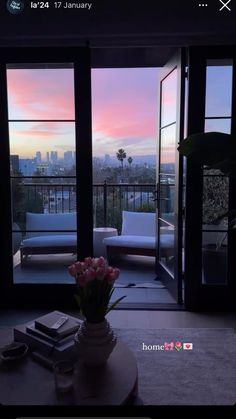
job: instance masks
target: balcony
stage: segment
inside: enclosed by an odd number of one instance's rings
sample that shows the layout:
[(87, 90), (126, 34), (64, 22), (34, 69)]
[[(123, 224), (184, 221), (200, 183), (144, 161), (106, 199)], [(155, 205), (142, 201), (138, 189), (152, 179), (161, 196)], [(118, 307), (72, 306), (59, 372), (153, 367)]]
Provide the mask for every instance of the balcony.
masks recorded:
[[(93, 205), (94, 227), (109, 226), (114, 227), (121, 232), (122, 210), (154, 212), (155, 208), (154, 198), (155, 184), (109, 184), (93, 184)], [(151, 257), (137, 256), (126, 256), (116, 262), (121, 272), (113, 298), (117, 298), (121, 295), (126, 295), (128, 303), (153, 302), (173, 302), (167, 291), (155, 278), (155, 259)], [(53, 183), (46, 181), (41, 182), (35, 181), (26, 181), (18, 178), (18, 187), (22, 188), (25, 197), (24, 206), (24, 212), (32, 211), (32, 201), (41, 208), (41, 212), (54, 214), (59, 213), (76, 212), (76, 186), (73, 178), (66, 182), (61, 183), (53, 179)], [(67, 266), (76, 260), (76, 256), (71, 254), (32, 255), (25, 266), (21, 266), (19, 249), (14, 255), (14, 283), (74, 283), (73, 279), (68, 275)], [(25, 223), (21, 221), (20, 232), (13, 228), (13, 242), (27, 234)], [(24, 214), (19, 212), (19, 220), (23, 219)], [(13, 205), (17, 205), (13, 196)]]

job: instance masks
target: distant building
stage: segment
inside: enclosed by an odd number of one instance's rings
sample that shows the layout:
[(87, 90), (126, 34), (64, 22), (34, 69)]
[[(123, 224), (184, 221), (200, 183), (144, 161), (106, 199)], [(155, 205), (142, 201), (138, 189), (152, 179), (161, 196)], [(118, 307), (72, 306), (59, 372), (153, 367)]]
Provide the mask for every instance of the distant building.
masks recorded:
[(74, 164), (73, 157), (73, 152), (71, 151), (68, 151), (64, 152), (64, 167), (68, 169), (70, 169), (73, 165)]
[(49, 152), (46, 152), (46, 162), (49, 163), (50, 161), (50, 159)]
[(20, 169), (19, 160), (19, 155), (10, 155), (10, 163), (11, 171), (18, 171), (18, 173)]
[(36, 154), (36, 163), (39, 164), (40, 164), (42, 160), (42, 156), (40, 151), (37, 151)]
[(40, 172), (43, 175), (47, 175), (51, 174), (49, 172), (49, 164), (46, 162), (42, 162), (36, 165), (36, 170)]
[(57, 164), (58, 160), (58, 155), (57, 151), (51, 151), (50, 155), (50, 159), (52, 164)]
[(32, 176), (36, 169), (36, 164), (34, 160), (32, 159), (19, 159), (19, 168), (23, 175), (26, 176)]

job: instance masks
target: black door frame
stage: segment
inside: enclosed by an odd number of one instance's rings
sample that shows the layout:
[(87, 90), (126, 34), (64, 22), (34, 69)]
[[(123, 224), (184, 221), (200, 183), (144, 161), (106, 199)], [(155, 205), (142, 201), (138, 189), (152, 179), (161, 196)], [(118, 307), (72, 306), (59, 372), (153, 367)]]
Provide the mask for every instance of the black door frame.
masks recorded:
[[(160, 222), (157, 223), (156, 269), (157, 275), (167, 287), (171, 294), (175, 299), (177, 304), (183, 304), (182, 293), (182, 210), (182, 197), (183, 165), (183, 160), (177, 150), (177, 143), (176, 145), (175, 174), (175, 184), (174, 221), (175, 230), (174, 235), (174, 257), (175, 261), (174, 274), (173, 278), (160, 261), (159, 260), (159, 250)], [(185, 98), (185, 49), (183, 48), (178, 51), (168, 62), (164, 67), (161, 73), (159, 82), (158, 103), (158, 145), (157, 168), (157, 214), (159, 217), (158, 208), (160, 208), (160, 186), (159, 188), (160, 166), (161, 138), (161, 82), (172, 73), (173, 69), (177, 69), (177, 103), (176, 134), (179, 140), (183, 139), (184, 131), (184, 120)]]
[(5, 181), (0, 181), (0, 196), (5, 198), (0, 206), (0, 229), (1, 233), (0, 244), (0, 263), (1, 269), (0, 292), (0, 307), (42, 307), (46, 306), (55, 307), (66, 306), (71, 307), (75, 306), (74, 297), (74, 285), (64, 284), (13, 284), (12, 241), (12, 236), (10, 168), (10, 158), (8, 125), (6, 64), (47, 63), (74, 63), (75, 101), (76, 153), (76, 173), (77, 179), (76, 186), (78, 211), (77, 216), (77, 233), (78, 257), (83, 258), (93, 254), (93, 221), (92, 202), (93, 198), (92, 191), (92, 134), (91, 111), (91, 76), (90, 47), (44, 48), (20, 48), (0, 49), (0, 83), (1, 101), (0, 124), (0, 154), (1, 158), (0, 171), (0, 179)]
[[(187, 310), (203, 311), (220, 310), (226, 311), (229, 310), (235, 310), (236, 286), (235, 278), (236, 276), (235, 251), (235, 233), (229, 231), (228, 236), (228, 285), (212, 285), (202, 284), (202, 195), (203, 185), (202, 168), (196, 163), (187, 161), (186, 193), (185, 248), (185, 302)], [(231, 132), (236, 135), (236, 46), (220, 46), (198, 47), (190, 47), (188, 51), (188, 135), (200, 132), (204, 132), (205, 126), (205, 107), (206, 85), (206, 67), (208, 59), (233, 59), (233, 82)], [(235, 181), (230, 180), (229, 191), (229, 210), (236, 207)]]

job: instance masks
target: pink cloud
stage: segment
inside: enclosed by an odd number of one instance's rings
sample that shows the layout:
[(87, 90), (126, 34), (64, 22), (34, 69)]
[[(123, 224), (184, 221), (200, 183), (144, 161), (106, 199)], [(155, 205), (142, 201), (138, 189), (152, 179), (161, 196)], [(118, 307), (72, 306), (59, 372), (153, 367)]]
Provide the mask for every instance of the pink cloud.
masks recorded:
[(74, 119), (74, 97), (73, 74), (72, 70), (54, 70), (56, 69), (46, 70), (7, 70), (8, 91), (9, 111), (10, 119)]
[(122, 138), (135, 137), (155, 137), (157, 125), (156, 123), (157, 109), (157, 69), (116, 69), (111, 70), (105, 69), (101, 70), (94, 70), (92, 74), (93, 88), (93, 102), (93, 131), (101, 133), (106, 136)]

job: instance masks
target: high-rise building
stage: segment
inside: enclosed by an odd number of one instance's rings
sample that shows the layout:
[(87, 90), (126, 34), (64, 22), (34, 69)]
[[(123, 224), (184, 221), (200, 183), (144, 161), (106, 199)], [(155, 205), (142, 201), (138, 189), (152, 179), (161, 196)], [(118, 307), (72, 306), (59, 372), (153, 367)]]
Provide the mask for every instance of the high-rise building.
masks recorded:
[(26, 176), (32, 176), (36, 169), (36, 164), (34, 160), (32, 159), (19, 159), (19, 168), (23, 175)]
[(51, 151), (50, 155), (51, 163), (53, 164), (57, 164), (58, 159), (58, 155), (57, 151)]
[(19, 155), (10, 155), (10, 161), (11, 171), (18, 171), (19, 173), (19, 167), (20, 169), (19, 162)]
[(40, 151), (37, 151), (36, 154), (36, 163), (39, 164), (40, 164), (42, 160), (42, 156)]
[(50, 159), (49, 152), (46, 152), (46, 162), (49, 163), (50, 161)]
[(68, 151), (64, 152), (64, 167), (67, 168), (71, 168), (73, 165), (73, 155), (72, 151)]

